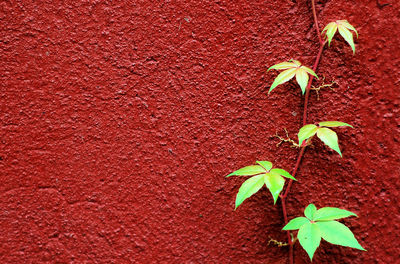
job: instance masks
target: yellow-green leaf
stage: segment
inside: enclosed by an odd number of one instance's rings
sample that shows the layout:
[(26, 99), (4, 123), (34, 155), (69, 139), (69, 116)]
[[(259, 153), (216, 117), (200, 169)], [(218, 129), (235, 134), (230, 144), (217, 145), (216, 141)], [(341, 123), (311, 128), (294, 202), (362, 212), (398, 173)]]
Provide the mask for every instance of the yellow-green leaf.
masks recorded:
[(279, 195), (282, 190), (284, 186), (285, 181), (283, 177), (282, 177), (278, 174), (270, 171), (270, 172), (265, 174), (264, 177), (264, 181), (267, 187), (271, 193), (273, 197), (274, 203), (275, 204)]
[(293, 78), (294, 74), (295, 76), (296, 68), (292, 68), (287, 70), (286, 70), (280, 73), (275, 79), (269, 91), (269, 93), (277, 86), (286, 82)]
[(284, 177), (294, 180), (296, 180), (290, 173), (285, 170), (279, 168), (278, 168), (271, 169), (271, 172), (276, 173)]
[(337, 30), (338, 26), (336, 22), (332, 22), (330, 23), (324, 28), (323, 32), (326, 31), (326, 33), (325, 33), (328, 39), (328, 46), (330, 46), (331, 41), (333, 37)]
[(308, 72), (308, 73), (312, 75), (318, 79), (319, 79), (319, 78), (315, 72), (311, 69), (305, 66), (301, 66), (301, 69), (303, 69)]
[(249, 165), (251, 166), (247, 166), (235, 171), (232, 173), (226, 176), (226, 177), (235, 176), (250, 176), (262, 173), (265, 173), (266, 171), (262, 166), (256, 165)]
[(309, 124), (304, 126), (299, 130), (298, 136), (299, 140), (299, 145), (301, 146), (304, 140), (305, 140), (313, 136), (314, 136), (318, 129), (317, 125)]
[(307, 73), (304, 69), (300, 68), (299, 67), (296, 71), (296, 80), (298, 84), (299, 84), (303, 94), (305, 93), (309, 78), (308, 74)]
[(339, 222), (335, 221), (323, 221), (321, 222), (317, 222), (314, 224), (318, 227), (321, 237), (328, 242), (332, 244), (350, 247), (355, 248), (361, 250), (365, 250), (358, 242), (354, 236), (350, 229), (343, 224)]
[(257, 163), (263, 167), (264, 167), (266, 171), (268, 171), (272, 168), (273, 164), (269, 161), (256, 161), (256, 163)]
[(338, 28), (340, 34), (351, 47), (353, 51), (353, 55), (355, 52), (355, 47), (353, 39), (353, 36), (351, 32), (345, 27), (341, 25), (339, 25)]
[(339, 153), (340, 156), (342, 156), (338, 143), (338, 138), (336, 133), (330, 129), (326, 128), (319, 128), (317, 131), (317, 136), (328, 146), (332, 149)]
[(311, 221), (304, 217), (298, 217), (289, 221), (287, 225), (284, 226), (282, 230), (296, 230), (300, 228), (305, 224), (310, 222)]
[(316, 225), (315, 223), (308, 222), (301, 226), (301, 228), (300, 228), (297, 236), (301, 245), (305, 250), (310, 258), (311, 261), (312, 259), (314, 254), (319, 245), (320, 245), (321, 237), (319, 229)]
[(334, 220), (343, 218), (351, 216), (356, 216), (357, 218), (357, 215), (351, 212), (346, 210), (333, 207), (324, 207), (317, 210), (314, 215), (314, 221), (321, 221)]
[(290, 62), (281, 62), (283, 63), (279, 63), (270, 67), (267, 71), (274, 69), (279, 70), (293, 68), (298, 66), (294, 63)]
[(264, 175), (262, 174), (250, 178), (245, 181), (240, 187), (236, 197), (235, 206), (235, 210), (243, 201), (251, 196), (259, 190), (261, 189), (264, 184)]
[(313, 220), (314, 216), (314, 214), (317, 210), (315, 205), (314, 204), (310, 204), (305, 208), (304, 213), (304, 214), (309, 220)]
[(347, 28), (354, 31), (356, 33), (357, 39), (358, 37), (358, 33), (356, 29), (346, 20), (338, 20), (337, 22)]
[(323, 121), (325, 122), (320, 122), (318, 123), (320, 127), (334, 127), (347, 126), (352, 128), (354, 127), (346, 123), (338, 121)]

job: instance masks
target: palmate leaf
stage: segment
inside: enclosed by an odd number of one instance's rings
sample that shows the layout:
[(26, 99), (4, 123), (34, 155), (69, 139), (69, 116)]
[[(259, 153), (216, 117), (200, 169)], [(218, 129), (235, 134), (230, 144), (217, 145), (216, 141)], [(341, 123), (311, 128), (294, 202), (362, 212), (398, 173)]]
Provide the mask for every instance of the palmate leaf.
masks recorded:
[(351, 47), (353, 51), (353, 55), (355, 52), (355, 48), (352, 31), (356, 32), (355, 33), (358, 38), (358, 33), (356, 29), (346, 20), (339, 20), (330, 23), (323, 29), (322, 33), (326, 33), (325, 34), (328, 40), (328, 46), (330, 46), (331, 41), (337, 30), (339, 33)]
[(268, 71), (272, 69), (279, 70), (285, 70), (276, 77), (269, 90), (269, 93), (275, 88), (279, 85), (289, 81), (296, 75), (296, 80), (298, 84), (299, 84), (303, 94), (304, 94), (308, 83), (309, 77), (308, 75), (310, 74), (318, 78), (318, 77), (313, 70), (305, 66), (302, 66), (300, 62), (296, 60), (292, 60), (288, 62), (284, 62), (271, 66)]
[(260, 175), (254, 176), (245, 181), (240, 188), (236, 197), (235, 206), (235, 211), (239, 205), (242, 204), (243, 201), (248, 198), (261, 189), (264, 184), (264, 175), (262, 174)]
[(346, 123), (338, 121), (325, 121), (323, 122), (319, 122), (317, 126), (313, 124), (309, 124), (302, 127), (299, 131), (298, 135), (299, 141), (299, 145), (302, 146), (304, 140), (306, 140), (312, 137), (316, 134), (318, 138), (319, 138), (328, 146), (332, 149), (339, 153), (340, 156), (342, 156), (338, 143), (338, 138), (336, 133), (332, 130), (326, 127), (331, 127), (348, 126), (353, 128), (352, 126)]
[(277, 168), (272, 169), (273, 165), (270, 161), (256, 161), (257, 165), (252, 165), (244, 167), (230, 174), (225, 177), (236, 176), (253, 176), (244, 182), (239, 189), (238, 193), (236, 197), (235, 205), (235, 209), (240, 205), (248, 198), (261, 189), (264, 184), (265, 184), (273, 196), (274, 204), (276, 203), (278, 197), (284, 186), (285, 180), (283, 177), (289, 178), (293, 180), (296, 180), (292, 175), (283, 169)]
[(355, 248), (361, 250), (365, 250), (358, 242), (349, 228), (341, 223), (333, 220), (350, 216), (357, 216), (353, 213), (347, 210), (331, 207), (325, 207), (318, 210), (316, 208), (312, 203), (306, 207), (304, 212), (306, 217), (298, 217), (291, 220), (282, 230), (299, 230), (297, 237), (301, 245), (306, 251), (312, 261), (312, 259), (314, 254), (319, 245), (322, 238), (328, 242), (337, 245)]

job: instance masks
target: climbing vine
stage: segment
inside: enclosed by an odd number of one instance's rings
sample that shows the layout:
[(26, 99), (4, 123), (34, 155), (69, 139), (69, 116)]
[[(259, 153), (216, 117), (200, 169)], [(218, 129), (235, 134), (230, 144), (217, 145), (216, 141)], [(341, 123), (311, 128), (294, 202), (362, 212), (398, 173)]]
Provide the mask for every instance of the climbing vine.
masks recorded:
[[(313, 77), (318, 78), (316, 73), (322, 53), (327, 43), (329, 47), (337, 31), (349, 45), (355, 54), (353, 31), (358, 38), (358, 31), (346, 20), (337, 20), (327, 24), (321, 33), (315, 7), (315, 0), (311, 0), (313, 17), (319, 43), (319, 49), (312, 68), (305, 66), (298, 60), (290, 60), (273, 65), (268, 70), (277, 70), (281, 71), (270, 86), (269, 93), (277, 87), (295, 78), (304, 96), (303, 126), (298, 131), (298, 144), (291, 140), (286, 133), (286, 139), (276, 135), (281, 141), (277, 144), (284, 142), (289, 142), (300, 148), (297, 159), (291, 174), (282, 168), (277, 168), (269, 161), (256, 161), (256, 164), (247, 166), (235, 171), (227, 176), (250, 176), (240, 187), (236, 197), (235, 210), (248, 198), (265, 186), (271, 194), (275, 204), (280, 197), (284, 222), (283, 230), (287, 232), (287, 242), (282, 242), (272, 239), (268, 242), (282, 247), (289, 246), (289, 263), (294, 264), (293, 246), (297, 240), (307, 253), (311, 260), (322, 239), (332, 244), (350, 247), (361, 250), (365, 250), (358, 242), (350, 229), (336, 220), (356, 215), (350, 211), (333, 207), (324, 207), (317, 210), (315, 204), (309, 204), (304, 211), (304, 217), (298, 217), (288, 221), (286, 200), (290, 192), (293, 181), (297, 181), (296, 175), (306, 148), (310, 145), (312, 138), (317, 137), (327, 146), (342, 156), (336, 132), (331, 128), (344, 127), (353, 127), (346, 123), (339, 121), (323, 121), (313, 124), (307, 124), (307, 109)], [(296, 238), (292, 231), (298, 230)], [(318, 91), (318, 87), (313, 89)]]

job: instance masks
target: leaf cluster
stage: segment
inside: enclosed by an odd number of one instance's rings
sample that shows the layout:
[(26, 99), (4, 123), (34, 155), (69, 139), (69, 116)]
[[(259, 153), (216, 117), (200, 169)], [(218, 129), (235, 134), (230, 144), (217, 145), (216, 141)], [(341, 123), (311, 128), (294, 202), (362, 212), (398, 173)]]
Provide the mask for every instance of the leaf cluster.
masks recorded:
[(305, 217), (298, 217), (291, 220), (282, 230), (299, 230), (297, 236), (298, 240), (309, 256), (312, 261), (314, 253), (320, 244), (321, 238), (332, 244), (355, 248), (361, 250), (365, 250), (358, 242), (348, 227), (341, 223), (335, 220), (351, 216), (358, 216), (355, 214), (347, 210), (331, 207), (324, 207), (317, 210), (314, 204), (309, 204), (304, 211)]
[(294, 180), (296, 180), (291, 174), (284, 170), (279, 168), (273, 168), (273, 164), (269, 161), (256, 161), (257, 164), (244, 167), (226, 176), (226, 177), (235, 176), (253, 176), (246, 180), (240, 187), (236, 197), (235, 205), (235, 209), (245, 200), (260, 190), (265, 184), (272, 196), (275, 204), (279, 195), (283, 188), (285, 183), (284, 177)]
[(335, 132), (327, 127), (333, 127), (348, 126), (353, 128), (352, 126), (346, 123), (338, 121), (325, 121), (323, 122), (319, 122), (318, 125), (310, 124), (303, 126), (299, 131), (298, 135), (299, 141), (299, 145), (301, 146), (305, 140), (309, 140), (316, 134), (319, 139), (332, 149), (339, 153), (340, 156), (342, 156), (338, 143), (338, 138), (336, 132)]
[(328, 41), (328, 46), (330, 46), (330, 44), (336, 32), (339, 31), (339, 33), (351, 47), (353, 51), (353, 55), (355, 52), (355, 47), (353, 37), (353, 35), (350, 30), (354, 31), (358, 39), (358, 33), (356, 29), (346, 20), (339, 20), (330, 23), (323, 29), (322, 33), (325, 33), (326, 36)]
[(286, 82), (287, 82), (295, 76), (296, 76), (296, 80), (299, 85), (301, 89), (303, 94), (305, 93), (309, 78), (309, 73), (317, 78), (318, 77), (315, 72), (311, 69), (303, 65), (297, 60), (291, 60), (287, 62), (282, 62), (272, 66), (266, 71), (268, 71), (273, 69), (278, 70), (285, 70), (279, 74), (275, 79), (269, 90), (269, 93), (277, 86)]

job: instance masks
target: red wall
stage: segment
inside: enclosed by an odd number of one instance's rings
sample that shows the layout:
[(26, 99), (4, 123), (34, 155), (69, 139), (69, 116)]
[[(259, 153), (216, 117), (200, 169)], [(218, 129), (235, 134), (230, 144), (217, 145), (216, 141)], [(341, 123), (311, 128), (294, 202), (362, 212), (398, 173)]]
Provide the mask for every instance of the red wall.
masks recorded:
[[(24, 1), (0, 2), (0, 143), (0, 263), (286, 263), (287, 249), (268, 245), (269, 238), (283, 240), (281, 206), (273, 206), (272, 199), (265, 189), (244, 203), (237, 211), (233, 211), (235, 195), (243, 179), (224, 179), (225, 175), (258, 159), (269, 160), (288, 171), (293, 167), (298, 150), (284, 144), (277, 147), (276, 132), (282, 133), (285, 127), (293, 139), (300, 126), (303, 100), (295, 83), (280, 86), (267, 97), (266, 92), (276, 73), (266, 73), (266, 67), (294, 57), (311, 66), (318, 48), (309, 1), (198, 1)], [(399, 120), (400, 53), (399, 49), (400, 5), (398, 1), (318, 0), (318, 11), (322, 26), (335, 19), (348, 19), (359, 31), (356, 56), (341, 38), (336, 37), (329, 49), (325, 50), (318, 72), (327, 82), (336, 81), (335, 89), (323, 88), (317, 98), (315, 91), (310, 96), (309, 121), (340, 120), (353, 124), (355, 129), (337, 129), (343, 154), (343, 159), (316, 141), (306, 153), (288, 201), (289, 218), (299, 216), (305, 206), (312, 202), (319, 207), (334, 206), (349, 209), (361, 217), (345, 220), (367, 252), (322, 243), (312, 263), (396, 263), (400, 254), (398, 246), (400, 173)], [(295, 250), (296, 263), (308, 263), (306, 254), (297, 243)]]

